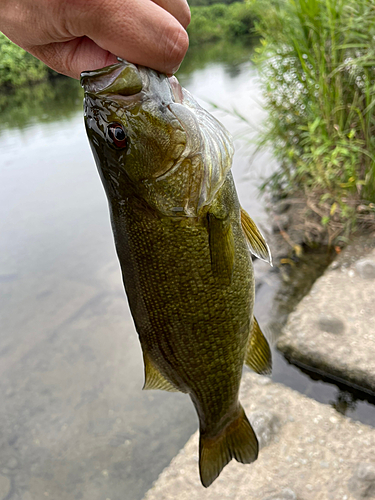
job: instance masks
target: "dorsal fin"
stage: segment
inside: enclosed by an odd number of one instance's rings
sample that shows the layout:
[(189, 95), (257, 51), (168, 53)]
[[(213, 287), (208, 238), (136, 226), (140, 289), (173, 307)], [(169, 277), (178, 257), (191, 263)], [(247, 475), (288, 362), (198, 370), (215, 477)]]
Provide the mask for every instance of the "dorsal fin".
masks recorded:
[(170, 392), (178, 392), (178, 389), (173, 386), (159, 371), (152, 362), (147, 354), (143, 353), (144, 360), (145, 378), (145, 382), (142, 390), (152, 390), (156, 389), (163, 390)]
[(265, 375), (271, 373), (272, 369), (272, 360), (271, 351), (268, 342), (264, 336), (255, 317), (253, 317), (253, 321), (247, 348), (245, 359), (245, 364), (257, 373)]
[(249, 245), (252, 253), (257, 257), (268, 262), (272, 267), (272, 259), (270, 251), (268, 246), (263, 236), (254, 222), (244, 209), (241, 208), (241, 224)]

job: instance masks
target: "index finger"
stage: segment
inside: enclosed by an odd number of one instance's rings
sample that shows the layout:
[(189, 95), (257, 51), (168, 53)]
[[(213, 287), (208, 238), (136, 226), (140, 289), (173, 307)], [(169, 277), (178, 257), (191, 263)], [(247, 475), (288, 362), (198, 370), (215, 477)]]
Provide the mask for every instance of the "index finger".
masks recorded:
[(190, 22), (191, 18), (190, 9), (188, 4), (186, 0), (151, 0), (155, 3), (175, 17), (184, 28), (186, 29)]
[[(67, 14), (69, 22), (69, 31), (76, 36), (87, 36), (103, 49), (131, 62), (150, 67), (159, 71), (172, 74), (176, 71), (188, 48), (188, 37), (186, 31), (177, 19), (169, 12), (151, 0), (109, 0), (105, 2), (101, 0), (82, 0), (77, 2), (69, 2), (71, 12)], [(166, 3), (170, 0), (156, 0), (161, 3)], [(176, 0), (176, 4), (181, 4), (183, 0)]]

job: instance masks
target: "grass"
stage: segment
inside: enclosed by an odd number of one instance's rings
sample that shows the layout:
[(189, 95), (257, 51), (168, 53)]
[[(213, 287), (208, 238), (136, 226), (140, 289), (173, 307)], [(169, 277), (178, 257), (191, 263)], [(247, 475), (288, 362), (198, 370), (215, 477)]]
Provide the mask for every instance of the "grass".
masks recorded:
[(375, 0), (259, 0), (251, 6), (257, 18), (256, 31), (263, 39), (257, 57), (262, 69), (265, 103), (269, 117), (262, 135), (261, 145), (271, 144), (281, 164), (281, 169), (267, 184), (287, 192), (305, 191), (308, 196), (317, 195), (324, 210), (321, 220), (326, 226), (332, 219), (354, 222), (358, 206), (366, 206), (369, 212), (374, 212), (375, 188)]

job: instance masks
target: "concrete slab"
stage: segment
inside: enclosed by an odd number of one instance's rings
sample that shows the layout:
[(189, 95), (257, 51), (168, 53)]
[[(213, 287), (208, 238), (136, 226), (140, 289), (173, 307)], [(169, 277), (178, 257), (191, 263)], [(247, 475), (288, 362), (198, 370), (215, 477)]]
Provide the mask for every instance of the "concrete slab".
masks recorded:
[(290, 316), (277, 345), (287, 358), (294, 362), (303, 364), (371, 392), (375, 392), (375, 309), (374, 305), (375, 285), (375, 249), (358, 260), (352, 259), (348, 260), (342, 259), (344, 263), (334, 262), (314, 285), (309, 294), (305, 296)]
[(198, 473), (198, 433), (194, 434), (177, 456), (171, 462), (145, 496), (144, 500), (214, 500), (220, 499), (243, 500), (350, 500), (372, 498), (375, 494), (375, 429), (353, 421), (340, 415), (330, 406), (321, 404), (279, 384), (274, 384), (268, 378), (246, 373), (243, 378), (241, 393), (241, 401), (256, 431), (262, 448), (258, 459), (254, 464), (245, 465), (232, 461), (213, 484), (207, 490), (201, 486)]

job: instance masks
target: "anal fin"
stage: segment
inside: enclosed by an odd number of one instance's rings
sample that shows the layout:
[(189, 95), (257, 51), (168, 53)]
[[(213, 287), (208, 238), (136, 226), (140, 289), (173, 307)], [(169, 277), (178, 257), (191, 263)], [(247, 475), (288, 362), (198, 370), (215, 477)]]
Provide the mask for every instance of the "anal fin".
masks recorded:
[(143, 358), (144, 358), (145, 380), (142, 390), (152, 390), (156, 389), (163, 390), (170, 392), (178, 392), (178, 389), (173, 386), (160, 372), (155, 366), (150, 359), (148, 355), (144, 353)]
[(263, 236), (254, 222), (244, 209), (241, 208), (241, 224), (251, 251), (255, 256), (267, 262), (272, 266), (272, 259), (271, 255), (270, 250)]
[(268, 342), (264, 336), (255, 317), (253, 317), (252, 330), (251, 330), (248, 344), (245, 359), (245, 363), (249, 368), (253, 369), (256, 373), (266, 375), (271, 373), (272, 369), (272, 357), (270, 348)]

